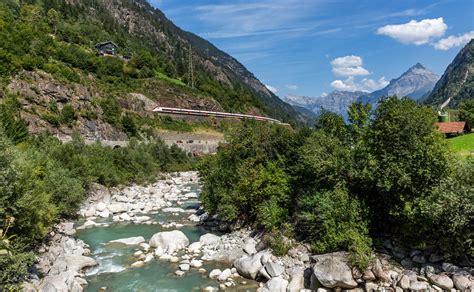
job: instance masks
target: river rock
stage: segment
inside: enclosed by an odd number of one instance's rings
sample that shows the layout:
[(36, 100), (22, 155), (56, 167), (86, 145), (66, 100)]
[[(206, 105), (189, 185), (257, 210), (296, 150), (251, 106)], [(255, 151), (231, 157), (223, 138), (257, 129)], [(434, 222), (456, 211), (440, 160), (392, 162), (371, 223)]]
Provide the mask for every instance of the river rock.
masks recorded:
[(202, 246), (211, 245), (215, 245), (219, 243), (220, 241), (220, 237), (211, 233), (207, 233), (209, 234), (202, 235), (200, 238), (199, 242), (200, 242)]
[(257, 245), (253, 242), (247, 242), (244, 247), (243, 249), (248, 255), (252, 255), (256, 253), (257, 253), (256, 246)]
[(184, 233), (178, 230), (166, 232), (160, 232), (153, 235), (149, 242), (150, 246), (157, 248), (160, 247), (167, 253), (171, 254), (178, 250), (185, 248), (189, 245), (189, 240)]
[(258, 253), (251, 256), (244, 256), (234, 261), (234, 267), (236, 268), (238, 273), (242, 276), (249, 279), (255, 279), (255, 278), (260, 270), (263, 266), (261, 259), (264, 255), (269, 254), (269, 252), (267, 251), (262, 251)]
[(138, 236), (140, 237), (133, 237), (120, 239), (109, 241), (109, 243), (117, 243), (127, 245), (138, 245), (144, 243), (145, 241), (144, 237)]
[(425, 282), (412, 281), (410, 285), (410, 290), (413, 291), (426, 291), (428, 288), (428, 284)]
[(288, 281), (280, 277), (277, 277), (273, 278), (266, 283), (262, 291), (265, 292), (286, 292), (287, 290), (288, 285)]
[(106, 210), (107, 206), (104, 202), (99, 202), (96, 206), (97, 211), (101, 212), (105, 210)]
[(92, 267), (97, 265), (97, 262), (93, 259), (88, 257), (75, 255), (65, 255), (64, 258), (65, 261), (69, 270), (79, 273), (83, 269), (87, 267)]
[(201, 249), (201, 243), (199, 242), (195, 242), (191, 244), (190, 244), (188, 248), (188, 251), (191, 253), (199, 253)]
[(202, 267), (203, 264), (201, 260), (198, 260), (194, 259), (196, 260), (191, 260), (190, 262), (190, 266), (195, 268), (199, 268)]
[(209, 278), (213, 279), (217, 279), (222, 272), (220, 269), (213, 269), (209, 274)]
[(284, 268), (279, 264), (277, 263), (269, 262), (265, 264), (265, 268), (267, 272), (271, 278), (279, 276), (284, 272)]
[(352, 273), (351, 268), (348, 263), (348, 253), (342, 252), (337, 252), (328, 254), (312, 256), (316, 263), (313, 268), (313, 273), (317, 279), (324, 287), (331, 288), (339, 287), (340, 288), (347, 288), (351, 289), (357, 287), (357, 284), (352, 277)]
[(372, 271), (376, 278), (377, 278), (381, 281), (386, 283), (390, 282), (391, 279), (383, 269), (383, 266), (380, 260), (378, 259), (377, 259), (372, 269)]
[(467, 290), (470, 286), (474, 286), (474, 283), (470, 281), (467, 274), (455, 273), (452, 278), (455, 288), (460, 290), (463, 291)]
[(287, 290), (289, 292), (301, 292), (299, 291), (305, 288), (304, 283), (305, 282), (304, 275), (304, 271), (302, 270), (296, 269), (292, 271), (290, 277), (290, 281), (288, 285)]
[(144, 261), (143, 261), (139, 260), (141, 261), (137, 261), (133, 263), (132, 263), (131, 267), (134, 268), (143, 267), (145, 265)]
[(108, 206), (108, 210), (112, 213), (119, 213), (126, 212), (128, 209), (126, 204), (122, 203), (113, 203)]
[(217, 278), (218, 281), (219, 279), (219, 282), (223, 282), (225, 281), (232, 276), (232, 271), (229, 269), (225, 269), (225, 271), (224, 269)]
[(454, 284), (450, 277), (444, 274), (437, 275), (433, 274), (430, 274), (428, 277), (429, 281), (433, 284), (443, 289), (448, 290), (452, 289), (454, 286)]
[(185, 271), (189, 271), (190, 267), (190, 265), (188, 264), (183, 264), (179, 265), (180, 270)]

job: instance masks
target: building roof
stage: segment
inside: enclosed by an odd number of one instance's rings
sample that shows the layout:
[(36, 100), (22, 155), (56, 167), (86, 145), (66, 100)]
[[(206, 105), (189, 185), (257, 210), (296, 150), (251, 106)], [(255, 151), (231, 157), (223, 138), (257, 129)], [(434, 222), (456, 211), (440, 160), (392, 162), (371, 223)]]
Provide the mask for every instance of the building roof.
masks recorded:
[(107, 42), (102, 42), (95, 45), (96, 48), (109, 44), (111, 44), (116, 47), (118, 48), (118, 44), (117, 46), (114, 42), (110, 41), (105, 41)]
[(466, 123), (464, 122), (440, 122), (435, 124), (437, 125), (439, 131), (444, 134), (449, 134), (462, 133), (465, 131), (466, 127)]

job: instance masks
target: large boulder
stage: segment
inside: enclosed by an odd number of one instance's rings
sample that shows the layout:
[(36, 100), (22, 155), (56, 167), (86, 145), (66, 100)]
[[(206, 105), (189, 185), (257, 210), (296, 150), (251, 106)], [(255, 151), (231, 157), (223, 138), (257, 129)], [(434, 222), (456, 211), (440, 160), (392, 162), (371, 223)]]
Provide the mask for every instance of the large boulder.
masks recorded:
[(305, 288), (304, 282), (305, 284), (304, 271), (302, 270), (296, 269), (292, 271), (290, 277), (291, 275), (290, 281), (288, 285), (287, 290), (289, 292), (298, 292), (303, 289)]
[(264, 255), (270, 253), (267, 251), (262, 251), (260, 252), (255, 254), (251, 256), (244, 256), (234, 261), (234, 266), (237, 270), (238, 273), (242, 276), (249, 279), (255, 279), (259, 271), (262, 269), (263, 265), (261, 260)]
[(463, 291), (467, 290), (471, 286), (473, 286), (474, 288), (474, 281), (471, 281), (469, 278), (470, 275), (466, 273), (467, 274), (459, 273), (455, 273), (452, 278), (455, 288), (460, 290)]
[(199, 242), (200, 242), (202, 246), (209, 245), (214, 245), (219, 243), (220, 241), (220, 237), (211, 233), (207, 233), (209, 234), (202, 235), (200, 238)]
[(265, 264), (265, 267), (266, 271), (270, 277), (276, 277), (281, 275), (284, 271), (284, 267), (277, 263), (269, 262)]
[(140, 237), (135, 237), (125, 238), (109, 241), (109, 243), (115, 243), (127, 245), (138, 245), (145, 242), (145, 240), (143, 237), (139, 236)]
[(428, 277), (429, 281), (433, 284), (443, 289), (444, 290), (451, 290), (454, 286), (454, 284), (450, 277), (444, 274), (437, 275), (435, 274), (430, 274)]
[(189, 240), (184, 233), (178, 230), (173, 231), (156, 233), (149, 241), (150, 246), (163, 249), (165, 253), (171, 254), (178, 250), (185, 248), (189, 245)]
[(312, 256), (315, 263), (313, 269), (313, 273), (321, 285), (327, 288), (346, 288), (351, 289), (357, 287), (357, 282), (353, 279), (350, 265), (348, 264), (348, 260), (349, 254), (344, 252), (337, 252), (328, 254)]
[(280, 277), (275, 277), (271, 279), (265, 284), (265, 285), (262, 291), (265, 292), (286, 292), (287, 290), (288, 285), (288, 281)]
[(112, 213), (120, 213), (128, 211), (127, 205), (123, 203), (113, 203), (108, 206), (108, 210)]
[(78, 273), (83, 269), (87, 267), (92, 267), (97, 265), (97, 262), (93, 259), (89, 257), (74, 255), (66, 255), (65, 254), (64, 259), (67, 265), (68, 270), (74, 271)]

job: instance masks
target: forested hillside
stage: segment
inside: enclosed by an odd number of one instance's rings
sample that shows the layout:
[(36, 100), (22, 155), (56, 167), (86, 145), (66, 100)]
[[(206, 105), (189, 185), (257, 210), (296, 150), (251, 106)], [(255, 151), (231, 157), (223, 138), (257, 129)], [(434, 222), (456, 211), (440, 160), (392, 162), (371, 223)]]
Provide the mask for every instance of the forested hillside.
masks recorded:
[[(271, 116), (287, 121), (297, 120), (296, 112), (266, 89), (256, 78), (234, 59), (199, 37), (181, 30), (169, 21), (160, 11), (153, 8), (145, 1), (108, 0), (68, 1), (49, 0), (41, 1), (24, 1), (8, 0), (0, 2), (0, 57), (1, 95), (16, 95), (23, 106), (22, 116), (28, 121), (30, 130), (37, 131), (47, 128), (50, 132), (70, 135), (73, 129), (77, 129), (85, 136), (101, 136), (118, 139), (159, 128), (167, 128), (170, 122), (149, 114), (150, 106), (159, 105), (256, 113)], [(118, 54), (114, 56), (99, 56), (94, 45), (106, 41), (112, 41), (118, 45)]]
[(465, 100), (474, 98), (474, 40), (471, 40), (458, 54), (453, 61), (448, 67), (443, 75), (425, 101), (426, 104), (440, 106), (449, 99), (449, 107), (456, 108)]

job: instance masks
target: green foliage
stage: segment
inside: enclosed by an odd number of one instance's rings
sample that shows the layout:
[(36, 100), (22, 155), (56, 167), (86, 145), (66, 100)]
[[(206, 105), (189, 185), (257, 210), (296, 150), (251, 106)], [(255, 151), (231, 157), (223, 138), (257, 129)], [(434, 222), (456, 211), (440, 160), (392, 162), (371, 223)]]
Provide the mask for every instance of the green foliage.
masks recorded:
[(62, 109), (60, 115), (61, 122), (67, 125), (72, 126), (77, 117), (76, 116), (75, 111), (72, 105), (68, 104), (66, 104)]
[(370, 155), (369, 160), (372, 170), (367, 185), (373, 185), (372, 189), (366, 190), (363, 195), (375, 218), (385, 218), (395, 222), (403, 226), (404, 217), (411, 212), (411, 205), (416, 198), (424, 195), (444, 177), (449, 173), (449, 165), (447, 149), (442, 136), (435, 129), (436, 115), (427, 107), (419, 106), (413, 101), (409, 99), (398, 100), (395, 96), (379, 104), (369, 131), (367, 143)]
[(474, 99), (471, 99), (467, 100), (462, 103), (461, 104), (459, 108), (459, 120), (464, 121), (468, 124), (469, 128), (474, 129)]
[[(412, 225), (421, 228), (420, 233), (424, 235), (426, 241), (436, 241), (440, 247), (449, 253), (455, 256), (461, 256), (465, 255), (474, 256), (474, 232), (472, 228), (474, 221), (474, 159), (470, 158), (456, 163), (453, 175), (443, 178), (440, 184), (433, 189), (427, 196), (417, 198), (414, 205), (416, 210), (411, 218)], [(434, 227), (436, 227), (436, 233), (432, 232)]]
[(120, 106), (117, 101), (114, 97), (109, 96), (109, 97), (99, 100), (99, 104), (103, 112), (103, 117), (106, 121), (112, 125), (119, 127), (120, 125), (121, 113), (122, 111)]
[(4, 128), (4, 132), (8, 138), (12, 140), (15, 143), (19, 143), (23, 141), (27, 138), (28, 134), (28, 130), (27, 125), (21, 118), (20, 111), (21, 105), (18, 100), (15, 96), (8, 96), (3, 102), (0, 106), (0, 122)]
[(361, 270), (365, 270), (369, 262), (371, 251), (371, 240), (368, 234), (368, 224), (366, 220), (365, 212), (361, 205), (356, 198), (351, 198), (346, 188), (339, 184), (330, 190), (323, 190), (314, 194), (307, 195), (301, 198), (299, 205), (301, 209), (297, 214), (301, 232), (305, 234), (312, 244), (312, 250), (318, 253), (324, 253), (337, 251), (342, 249), (352, 251), (353, 253), (353, 264), (360, 268)]

